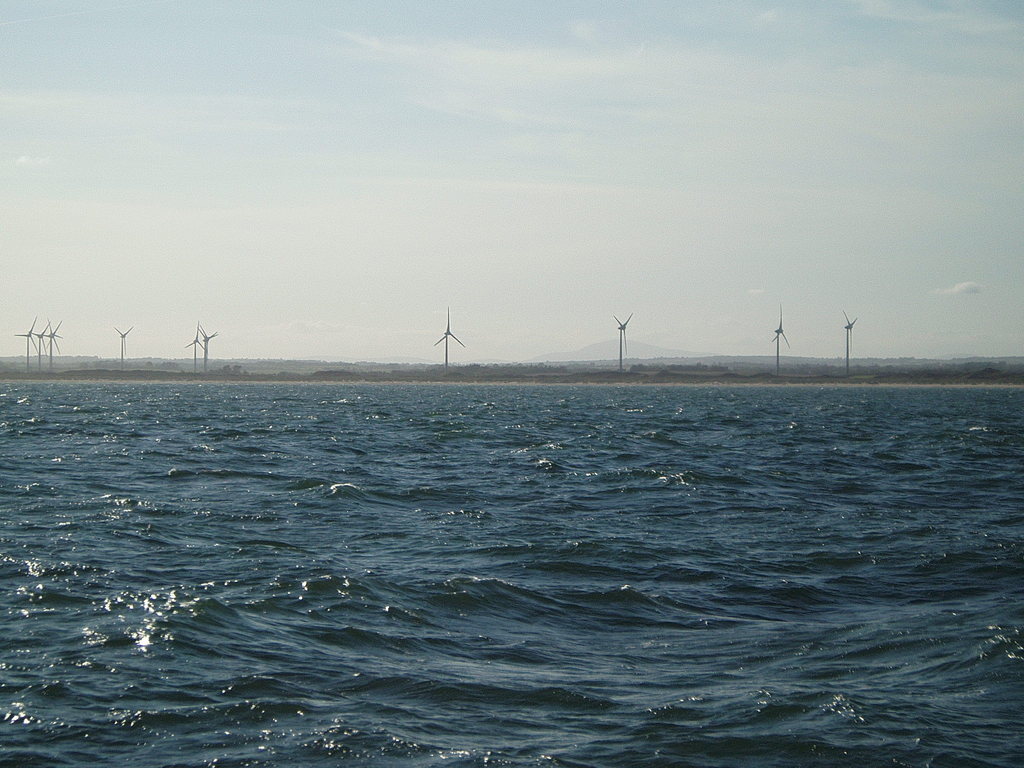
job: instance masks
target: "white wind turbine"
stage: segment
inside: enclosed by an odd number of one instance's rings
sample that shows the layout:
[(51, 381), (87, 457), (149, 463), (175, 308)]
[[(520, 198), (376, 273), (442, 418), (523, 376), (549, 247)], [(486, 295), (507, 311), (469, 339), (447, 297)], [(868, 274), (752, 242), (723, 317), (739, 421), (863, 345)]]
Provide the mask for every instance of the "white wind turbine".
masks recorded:
[(775, 332), (775, 336), (773, 340), (776, 346), (776, 375), (778, 376), (780, 372), (780, 339), (786, 341), (788, 349), (790, 346), (788, 339), (784, 334), (783, 325), (783, 318), (782, 307), (780, 304), (780, 318), (779, 325)]
[(45, 334), (48, 340), (49, 370), (53, 371), (53, 357), (54, 347), (56, 346), (58, 354), (60, 352), (59, 345), (55, 343), (57, 338), (63, 338), (57, 333), (62, 324), (61, 320), (56, 327), (52, 327), (51, 323), (48, 320), (47, 330)]
[(207, 334), (200, 324), (198, 327), (198, 332), (202, 339), (201, 343), (204, 351), (204, 373), (207, 371), (208, 363), (209, 343), (211, 339), (219, 335), (219, 331), (212, 334)]
[(850, 353), (852, 341), (852, 330), (858, 318), (854, 318), (852, 322), (843, 310), (844, 317), (847, 321), (844, 327), (846, 331), (846, 376), (849, 376), (850, 360)]
[(194, 355), (194, 373), (197, 373), (198, 369), (198, 349), (202, 343), (200, 340), (200, 325), (197, 323), (195, 336), (192, 342), (186, 345), (185, 348), (192, 347)]
[(24, 337), (26, 338), (26, 372), (30, 371), (30, 355), (31, 347), (35, 344), (34, 337), (34, 327), (39, 318), (37, 316), (33, 321), (33, 322), (28, 332), (14, 335)]
[(449, 338), (453, 339), (465, 348), (466, 345), (452, 333), (450, 325), (450, 307), (447, 313), (447, 323), (445, 332), (442, 336), (434, 345), (435, 346), (444, 342), (444, 349), (445, 353), (444, 362), (444, 370), (447, 374), (449, 363)]
[(45, 344), (44, 340), (47, 336), (47, 328), (33, 334), (36, 340), (35, 344), (37, 353), (37, 369), (41, 371), (42, 369), (42, 363), (43, 351)]
[(626, 328), (634, 313), (631, 313), (629, 317), (623, 322), (613, 315), (613, 317), (618, 325), (619, 335), (619, 371), (623, 372), (623, 364), (624, 354), (626, 350)]
[(126, 351), (126, 336), (133, 330), (134, 326), (132, 326), (126, 331), (122, 332), (116, 326), (114, 329), (120, 336), (120, 366), (121, 370), (124, 370), (125, 357)]

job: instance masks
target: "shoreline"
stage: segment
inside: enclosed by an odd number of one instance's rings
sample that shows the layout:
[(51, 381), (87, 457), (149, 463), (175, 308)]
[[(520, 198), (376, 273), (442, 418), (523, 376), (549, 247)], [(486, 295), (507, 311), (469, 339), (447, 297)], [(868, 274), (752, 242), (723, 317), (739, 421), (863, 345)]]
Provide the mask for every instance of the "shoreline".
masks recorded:
[(974, 373), (933, 371), (867, 374), (844, 377), (837, 376), (740, 374), (702, 375), (659, 372), (630, 373), (602, 372), (542, 375), (533, 374), (484, 376), (461, 373), (457, 370), (446, 375), (416, 374), (410, 375), (321, 372), (310, 374), (222, 374), (218, 373), (202, 374), (141, 371), (75, 370), (48, 374), (30, 374), (0, 373), (0, 382), (7, 384), (27, 383), (136, 384), (140, 383), (192, 385), (197, 384), (410, 385), (565, 386), (800, 387), (968, 387), (1011, 388), (1024, 387), (1024, 374), (989, 371)]

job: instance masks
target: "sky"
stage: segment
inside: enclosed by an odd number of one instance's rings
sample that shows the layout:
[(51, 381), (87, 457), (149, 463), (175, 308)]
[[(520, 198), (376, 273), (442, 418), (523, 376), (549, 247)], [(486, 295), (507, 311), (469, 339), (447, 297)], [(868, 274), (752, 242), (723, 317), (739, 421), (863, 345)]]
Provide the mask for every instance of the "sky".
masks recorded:
[(595, 342), (617, 342), (617, 317), (632, 315), (628, 339), (691, 354), (770, 355), (781, 308), (792, 355), (834, 357), (844, 355), (844, 311), (856, 319), (853, 354), (880, 358), (1024, 355), (1024, 4), (1013, 0), (657, 1), (550, 0), (417, 2), (254, 0), (0, 0), (0, 356), (23, 354), (29, 324), (60, 321), (64, 354), (116, 357), (126, 327), (129, 357), (186, 357), (197, 323), (220, 335), (210, 344), (211, 358), (440, 359), (448, 307), (453, 331), (467, 346), (452, 348), (453, 362), (563, 358)]

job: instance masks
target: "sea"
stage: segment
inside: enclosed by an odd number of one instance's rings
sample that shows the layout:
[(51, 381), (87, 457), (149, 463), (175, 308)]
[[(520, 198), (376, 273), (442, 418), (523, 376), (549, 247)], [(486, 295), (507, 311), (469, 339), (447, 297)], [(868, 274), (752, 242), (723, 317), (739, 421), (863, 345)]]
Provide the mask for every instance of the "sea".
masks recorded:
[(1024, 766), (1024, 388), (852, 386), (551, 386), (13, 382), (0, 385), (0, 766), (32, 767), (609, 766)]

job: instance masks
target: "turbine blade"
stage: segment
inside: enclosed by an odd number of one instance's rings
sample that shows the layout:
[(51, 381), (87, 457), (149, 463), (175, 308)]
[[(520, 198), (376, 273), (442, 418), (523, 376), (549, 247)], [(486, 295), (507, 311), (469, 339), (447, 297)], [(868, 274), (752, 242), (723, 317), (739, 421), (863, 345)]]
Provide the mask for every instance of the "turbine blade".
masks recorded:
[(442, 335), (442, 337), (432, 346), (436, 346), (444, 341), (446, 337), (446, 335)]
[(623, 324), (623, 326), (627, 326), (630, 321), (634, 313), (631, 313), (627, 319)]
[(844, 309), (843, 313), (847, 323), (849, 325), (851, 324), (849, 318), (847, 314)]
[(622, 324), (623, 325), (621, 321), (616, 317), (618, 316), (613, 315), (613, 317), (618, 325), (619, 325), (621, 329)]
[(452, 338), (458, 342), (458, 343), (464, 347), (466, 346), (458, 337), (453, 334), (450, 334)]
[(784, 339), (787, 345), (787, 348), (790, 348), (790, 343), (788, 342), (788, 338), (786, 337), (784, 333), (781, 334), (783, 341)]

